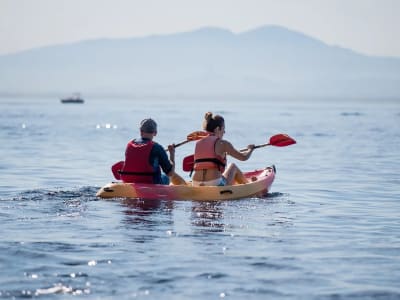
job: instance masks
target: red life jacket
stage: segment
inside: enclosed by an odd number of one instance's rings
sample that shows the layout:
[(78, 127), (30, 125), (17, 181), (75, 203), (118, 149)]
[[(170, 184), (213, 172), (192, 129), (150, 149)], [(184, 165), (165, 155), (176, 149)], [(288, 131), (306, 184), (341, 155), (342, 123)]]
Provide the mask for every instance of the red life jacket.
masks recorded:
[(132, 183), (132, 182), (139, 183), (153, 183), (153, 177), (156, 173), (153, 167), (149, 162), (150, 153), (153, 147), (154, 143), (153, 141), (149, 141), (145, 143), (137, 143), (133, 140), (127, 144), (125, 155), (125, 159), (124, 166), (120, 172), (122, 181)]
[(216, 142), (220, 139), (214, 135), (209, 136), (202, 139), (197, 142), (195, 147), (194, 162), (194, 170), (214, 169), (218, 169), (221, 173), (225, 170), (226, 162), (226, 158), (216, 154), (215, 149)]

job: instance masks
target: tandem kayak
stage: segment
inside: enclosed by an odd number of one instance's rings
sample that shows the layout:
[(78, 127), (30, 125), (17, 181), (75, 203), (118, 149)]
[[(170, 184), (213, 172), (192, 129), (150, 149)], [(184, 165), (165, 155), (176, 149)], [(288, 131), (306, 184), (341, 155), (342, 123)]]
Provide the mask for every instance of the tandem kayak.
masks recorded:
[(251, 197), (262, 197), (269, 191), (274, 180), (276, 171), (275, 166), (271, 166), (264, 169), (244, 173), (249, 182), (245, 184), (240, 184), (229, 186), (192, 186), (191, 181), (184, 185), (168, 185), (152, 184), (134, 183), (112, 182), (99, 189), (96, 196), (102, 198), (130, 198), (153, 199), (180, 200), (194, 200), (207, 201), (230, 200)]

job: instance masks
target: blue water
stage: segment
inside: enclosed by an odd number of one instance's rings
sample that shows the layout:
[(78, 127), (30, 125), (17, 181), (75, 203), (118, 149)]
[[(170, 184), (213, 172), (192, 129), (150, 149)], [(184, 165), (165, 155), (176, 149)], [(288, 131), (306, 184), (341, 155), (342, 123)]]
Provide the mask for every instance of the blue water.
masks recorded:
[[(64, 105), (52, 97), (0, 97), (0, 298), (9, 299), (19, 298), (70, 299), (72, 295), (90, 299), (400, 299), (400, 100), (370, 99), (279, 99), (256, 97), (203, 97), (194, 98), (174, 97), (90, 98), (82, 105)], [(270, 136), (279, 133), (287, 133), (298, 141), (296, 145), (282, 148), (268, 147), (257, 149), (248, 162), (236, 162), (244, 171), (276, 164), (277, 176), (269, 194), (263, 198), (221, 202), (117, 200), (108, 201), (95, 198), (95, 193), (103, 185), (113, 180), (109, 166), (122, 159), (126, 142), (138, 134), (137, 126), (141, 119), (152, 116), (159, 124), (157, 140), (164, 145), (185, 140), (187, 134), (200, 128), (204, 112), (209, 110), (222, 114), (226, 121), (226, 138), (239, 148), (267, 142)], [(178, 162), (194, 150), (192, 142), (175, 150)]]

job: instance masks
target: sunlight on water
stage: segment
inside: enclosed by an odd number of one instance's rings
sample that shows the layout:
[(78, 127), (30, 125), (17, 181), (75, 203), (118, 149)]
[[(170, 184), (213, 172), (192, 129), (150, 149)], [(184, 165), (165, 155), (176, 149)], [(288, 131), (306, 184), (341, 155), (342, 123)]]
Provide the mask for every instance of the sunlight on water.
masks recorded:
[(104, 124), (98, 124), (96, 125), (96, 129), (118, 129), (118, 126), (115, 124), (111, 124), (108, 123)]
[[(333, 102), (311, 100), (259, 99), (201, 99), (194, 104), (182, 99), (105, 99), (88, 102), (81, 106), (61, 106), (57, 100), (24, 98), (0, 102), (0, 154), (0, 217), (2, 222), (0, 249), (0, 298), (29, 298), (82, 296), (91, 298), (206, 299), (400, 299), (400, 268), (399, 203), (400, 135), (398, 130), (400, 107), (396, 101), (340, 100)], [(200, 129), (204, 112), (209, 110), (224, 114), (226, 121), (226, 138), (240, 149), (251, 143), (263, 144), (275, 133), (287, 133), (298, 141), (291, 147), (266, 147), (256, 150), (249, 161), (236, 163), (244, 170), (260, 168), (273, 164), (277, 165), (277, 176), (269, 194), (262, 198), (209, 202), (131, 199), (100, 200), (94, 196), (100, 187), (113, 179), (109, 166), (123, 159), (126, 142), (138, 136), (138, 123), (145, 117), (155, 117), (159, 126), (157, 140), (164, 146), (184, 140), (189, 133)], [(190, 176), (182, 171), (182, 159), (193, 152), (194, 143), (188, 143), (176, 150), (177, 171), (188, 180)]]

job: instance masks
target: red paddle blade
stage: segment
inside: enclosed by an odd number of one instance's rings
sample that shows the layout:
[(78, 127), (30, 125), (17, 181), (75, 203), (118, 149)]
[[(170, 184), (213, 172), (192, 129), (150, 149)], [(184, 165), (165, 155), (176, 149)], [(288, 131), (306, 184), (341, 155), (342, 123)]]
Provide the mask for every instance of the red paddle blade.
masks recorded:
[(111, 167), (111, 169), (113, 174), (115, 178), (115, 179), (119, 180), (121, 179), (120, 175), (118, 171), (122, 170), (122, 169), (124, 165), (124, 161), (120, 161), (116, 163)]
[(194, 141), (199, 140), (203, 138), (208, 136), (209, 134), (209, 133), (202, 131), (196, 131), (191, 133), (187, 136), (187, 140), (190, 141)]
[(296, 141), (292, 138), (289, 136), (285, 134), (278, 134), (273, 136), (272, 136), (269, 141), (269, 144), (273, 146), (281, 147), (288, 146), (294, 144), (296, 144)]
[(183, 163), (182, 168), (183, 166), (183, 171), (188, 172), (192, 171), (194, 164), (194, 154), (187, 156), (183, 159)]

